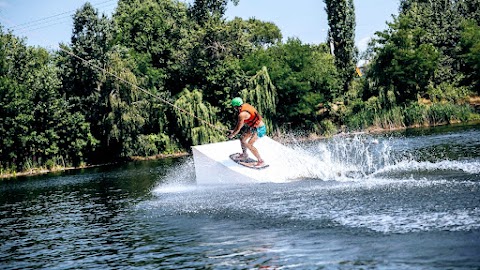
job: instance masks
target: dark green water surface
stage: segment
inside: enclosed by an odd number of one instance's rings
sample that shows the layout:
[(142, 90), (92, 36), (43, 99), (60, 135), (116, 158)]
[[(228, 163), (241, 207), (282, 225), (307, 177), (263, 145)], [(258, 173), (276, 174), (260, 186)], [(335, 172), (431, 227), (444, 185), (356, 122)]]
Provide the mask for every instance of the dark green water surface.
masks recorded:
[(289, 145), (299, 153), (310, 157), (311, 164), (298, 164), (290, 169), (310, 172), (303, 179), (281, 183), (262, 183), (202, 186), (196, 184), (192, 157), (133, 163), (38, 177), (23, 178), (0, 182), (0, 269), (334, 269), (480, 269), (480, 126), (460, 126), (408, 131), (390, 135), (341, 137), (328, 140)]

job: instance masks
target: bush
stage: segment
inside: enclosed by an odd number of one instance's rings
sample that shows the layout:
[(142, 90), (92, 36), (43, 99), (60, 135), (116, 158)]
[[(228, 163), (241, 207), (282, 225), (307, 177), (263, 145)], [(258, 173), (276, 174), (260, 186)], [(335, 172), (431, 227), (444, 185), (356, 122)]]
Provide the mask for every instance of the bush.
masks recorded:
[(405, 110), (405, 125), (410, 127), (417, 126), (422, 126), (427, 125), (429, 124), (428, 113), (428, 107), (424, 105), (416, 103), (409, 105)]
[(151, 134), (145, 135), (143, 134), (138, 136), (138, 142), (134, 150), (134, 155), (142, 156), (146, 157), (149, 156), (153, 156), (159, 154), (169, 154), (181, 151), (177, 143), (171, 139), (168, 135), (164, 134)]
[(403, 111), (401, 107), (393, 107), (392, 109), (388, 110), (384, 110), (380, 111), (380, 113), (375, 115), (373, 122), (373, 126), (384, 129), (393, 129), (403, 127), (405, 127), (405, 124)]
[(330, 136), (335, 134), (336, 132), (337, 134), (337, 128), (334, 123), (330, 120), (324, 120), (320, 122), (320, 130), (322, 135), (326, 136)]
[(55, 168), (56, 166), (57, 168), (57, 166), (56, 162), (52, 159), (50, 159), (45, 163), (45, 167), (49, 170), (51, 170)]
[(415, 103), (406, 108), (405, 113), (405, 122), (406, 126), (414, 127), (415, 126), (427, 126), (431, 125), (435, 126), (438, 125), (449, 124), (459, 122), (464, 122), (469, 121), (472, 117), (473, 110), (470, 106), (466, 105), (457, 105), (449, 103), (433, 103), (431, 106)]
[(367, 128), (373, 124), (374, 114), (367, 110), (363, 109), (359, 111), (359, 112), (349, 116), (346, 119), (346, 126), (347, 126), (349, 130), (360, 130), (365, 129)]
[(467, 87), (456, 87), (449, 83), (442, 83), (436, 87), (430, 86), (428, 87), (427, 94), (432, 102), (436, 103), (440, 102), (444, 102), (446, 101), (450, 103), (457, 103), (455, 104), (463, 103), (469, 98), (470, 92)]
[(435, 125), (448, 124), (458, 122), (464, 122), (469, 120), (469, 116), (473, 111), (471, 107), (467, 105), (458, 105), (447, 103), (444, 104), (440, 103), (435, 103), (430, 107), (429, 114), (429, 121), (431, 125)]

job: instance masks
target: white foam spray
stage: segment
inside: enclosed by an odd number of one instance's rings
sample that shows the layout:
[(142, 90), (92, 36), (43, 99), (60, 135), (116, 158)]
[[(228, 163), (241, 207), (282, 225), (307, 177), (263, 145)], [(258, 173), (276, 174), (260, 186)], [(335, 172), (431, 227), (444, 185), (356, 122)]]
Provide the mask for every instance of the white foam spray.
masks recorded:
[[(376, 178), (385, 180), (389, 174), (406, 173), (411, 177), (411, 173), (422, 171), (431, 171), (454, 170), (460, 171), (470, 174), (480, 174), (480, 162), (473, 160), (453, 161), (449, 160), (431, 161), (419, 161), (421, 157), (416, 157), (414, 152), (406, 153), (393, 148), (398, 142), (399, 138), (380, 136), (373, 136), (362, 134), (353, 136), (337, 137), (329, 139), (296, 142), (295, 137), (289, 137), (288, 147), (292, 151), (285, 152), (283, 157), (288, 159), (286, 170), (291, 172), (298, 179), (314, 179), (326, 181), (335, 181), (346, 182), (371, 180)], [(184, 163), (175, 166), (170, 169), (156, 191), (161, 192), (176, 192), (195, 188), (195, 172), (193, 158), (187, 158)]]
[(376, 137), (362, 134), (349, 137), (337, 137), (329, 139), (306, 142), (293, 141), (289, 146), (294, 149), (291, 165), (303, 177), (323, 180), (346, 181), (361, 181), (374, 179), (378, 177), (384, 180), (387, 175), (400, 173), (411, 177), (417, 173), (424, 172), (458, 171), (469, 174), (480, 174), (480, 161), (471, 159), (463, 160), (450, 160), (446, 159), (425, 161), (415, 149), (396, 149), (402, 138), (386, 137)]
[(301, 171), (299, 174), (306, 178), (314, 178), (324, 180), (347, 181), (362, 179), (367, 177), (378, 170), (386, 166), (392, 165), (393, 160), (391, 147), (389, 143), (389, 139), (381, 139), (363, 136), (356, 136), (354, 137), (334, 138), (326, 140), (320, 140), (309, 142), (293, 142), (289, 146), (295, 150), (293, 156), (289, 157), (292, 161), (292, 168)]

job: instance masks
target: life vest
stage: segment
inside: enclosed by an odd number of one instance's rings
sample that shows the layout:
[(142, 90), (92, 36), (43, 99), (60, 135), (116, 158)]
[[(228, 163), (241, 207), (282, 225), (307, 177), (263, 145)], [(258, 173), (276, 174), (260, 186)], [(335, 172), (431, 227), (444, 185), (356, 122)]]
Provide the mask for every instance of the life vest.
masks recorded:
[(250, 118), (244, 120), (244, 123), (251, 127), (255, 127), (261, 120), (262, 118), (254, 107), (247, 103), (244, 103), (241, 107), (240, 113), (241, 112), (245, 111), (248, 112), (250, 114)]

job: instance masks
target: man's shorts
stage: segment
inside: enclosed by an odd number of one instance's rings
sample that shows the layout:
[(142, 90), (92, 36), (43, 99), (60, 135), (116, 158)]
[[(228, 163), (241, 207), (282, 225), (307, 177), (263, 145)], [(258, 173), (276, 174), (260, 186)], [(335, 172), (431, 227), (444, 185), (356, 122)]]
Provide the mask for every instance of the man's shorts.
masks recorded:
[(267, 130), (265, 125), (262, 126), (257, 128), (247, 126), (246, 124), (242, 129), (241, 132), (243, 134), (247, 132), (248, 131), (252, 133), (253, 134), (257, 133), (258, 137), (260, 138), (266, 135), (266, 132)]
[(256, 131), (259, 138), (263, 137), (266, 133), (267, 130), (265, 125), (262, 126), (257, 128)]

